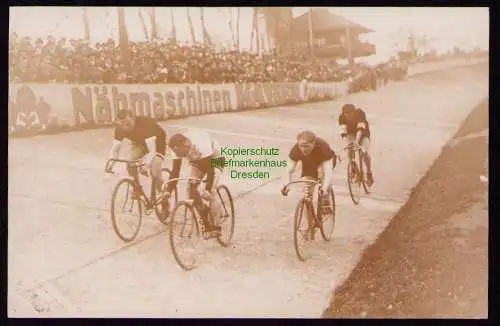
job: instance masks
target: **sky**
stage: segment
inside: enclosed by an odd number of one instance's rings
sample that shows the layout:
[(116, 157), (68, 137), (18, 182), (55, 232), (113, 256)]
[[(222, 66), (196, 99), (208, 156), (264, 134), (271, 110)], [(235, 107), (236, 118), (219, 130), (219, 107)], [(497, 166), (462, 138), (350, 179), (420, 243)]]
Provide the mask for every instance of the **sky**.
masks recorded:
[[(485, 7), (328, 7), (329, 11), (376, 31), (363, 35), (362, 39), (375, 44), (378, 53), (364, 61), (382, 61), (392, 55), (405, 44), (405, 40), (410, 32), (420, 36), (426, 35), (431, 41), (429, 45), (440, 53), (451, 49), (456, 45), (466, 49), (477, 47), (489, 49), (489, 9)], [(81, 7), (11, 7), (9, 30), (21, 36), (44, 37), (51, 35), (55, 37), (80, 38), (84, 36), (83, 17)], [(111, 38), (118, 39), (116, 7), (88, 7), (91, 41), (97, 42)], [(190, 41), (189, 26), (186, 17), (186, 7), (157, 7), (156, 14), (160, 37), (169, 37), (171, 33), (171, 12), (174, 17), (178, 40)], [(231, 8), (224, 7), (218, 8), (204, 8), (206, 25), (213, 38), (228, 45), (232, 37), (229, 22)], [(125, 7), (125, 15), (130, 40), (144, 40), (145, 38), (137, 7)], [(248, 49), (250, 45), (252, 11), (251, 7), (241, 7), (240, 12), (240, 42), (242, 48)], [(197, 40), (201, 40), (202, 34), (199, 17), (200, 9), (192, 6), (190, 10)], [(298, 16), (308, 11), (309, 7), (293, 7), (294, 16)], [(147, 11), (151, 8), (145, 8), (144, 14), (148, 30), (150, 27)], [(235, 22), (236, 20), (236, 9), (232, 8)], [(260, 29), (264, 30), (263, 22)]]

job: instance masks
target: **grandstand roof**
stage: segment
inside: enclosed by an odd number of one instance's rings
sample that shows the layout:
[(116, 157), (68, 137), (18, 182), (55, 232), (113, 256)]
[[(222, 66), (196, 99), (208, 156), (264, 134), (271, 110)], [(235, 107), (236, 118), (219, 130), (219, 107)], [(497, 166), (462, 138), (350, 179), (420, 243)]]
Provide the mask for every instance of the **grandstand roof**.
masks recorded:
[[(312, 9), (312, 21), (313, 31), (341, 30), (345, 29), (346, 25), (350, 27), (351, 31), (358, 33), (366, 33), (375, 32), (373, 30), (351, 21), (341, 16), (331, 13), (326, 9)], [(309, 12), (297, 17), (292, 20), (292, 31), (307, 31), (309, 28), (309, 23), (308, 18)]]

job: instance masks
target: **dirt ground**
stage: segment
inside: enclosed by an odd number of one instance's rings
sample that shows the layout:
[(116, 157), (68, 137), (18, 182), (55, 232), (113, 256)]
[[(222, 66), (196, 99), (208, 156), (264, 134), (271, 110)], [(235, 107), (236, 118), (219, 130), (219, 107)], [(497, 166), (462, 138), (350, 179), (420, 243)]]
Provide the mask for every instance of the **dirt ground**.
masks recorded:
[(479, 175), (488, 175), (488, 132), (488, 103), (487, 99), (474, 108), (451, 142), (443, 150), (441, 154), (418, 185), (414, 188), (407, 204), (401, 209), (375, 243), (364, 251), (362, 258), (347, 280), (335, 290), (330, 307), (323, 313), (325, 318), (488, 318), (488, 186), (480, 181)]

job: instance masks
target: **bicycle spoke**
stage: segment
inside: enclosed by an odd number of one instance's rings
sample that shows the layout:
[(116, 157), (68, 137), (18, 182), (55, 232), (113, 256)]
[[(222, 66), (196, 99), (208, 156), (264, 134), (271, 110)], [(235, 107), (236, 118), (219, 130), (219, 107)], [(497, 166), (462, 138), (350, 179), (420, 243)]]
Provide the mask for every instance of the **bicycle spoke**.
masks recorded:
[[(138, 234), (142, 219), (142, 211), (140, 201), (134, 206), (134, 201), (131, 197), (131, 193), (130, 189), (134, 187), (132, 182), (128, 179), (122, 179), (116, 186), (112, 196), (111, 209), (111, 216), (113, 229), (120, 239), (126, 242), (132, 241)], [(118, 191), (125, 186), (125, 196), (123, 203), (117, 204)], [(137, 213), (133, 214), (134, 208), (137, 208)], [(130, 199), (130, 204), (127, 203)]]
[[(218, 223), (221, 228), (221, 232), (217, 240), (222, 246), (227, 247), (231, 241), (234, 231), (234, 204), (230, 193), (228, 188), (222, 184), (217, 187), (217, 192), (220, 204), (217, 208), (217, 212), (219, 220)], [(226, 196), (221, 196), (223, 192)]]
[[(295, 215), (294, 224), (294, 243), (295, 249), (297, 256), (300, 261), (304, 261), (310, 256), (309, 251), (313, 241), (314, 233), (314, 228), (311, 227), (310, 218), (311, 213), (308, 206), (309, 205), (303, 198), (298, 204)], [(304, 211), (306, 215), (304, 219)], [(301, 226), (303, 222), (305, 225)]]
[(170, 245), (175, 259), (181, 268), (185, 270), (190, 270), (195, 267), (196, 261), (196, 253), (198, 250), (200, 239), (198, 227), (195, 215), (193, 209), (185, 202), (180, 202), (174, 210), (172, 217), (172, 221), (170, 225)]
[(329, 241), (333, 232), (335, 225), (335, 217), (336, 211), (335, 198), (333, 189), (329, 189), (328, 194), (325, 199), (325, 202), (318, 203), (319, 207), (318, 210), (320, 216), (318, 220), (320, 224), (319, 226), (321, 233), (321, 235), (324, 241)]

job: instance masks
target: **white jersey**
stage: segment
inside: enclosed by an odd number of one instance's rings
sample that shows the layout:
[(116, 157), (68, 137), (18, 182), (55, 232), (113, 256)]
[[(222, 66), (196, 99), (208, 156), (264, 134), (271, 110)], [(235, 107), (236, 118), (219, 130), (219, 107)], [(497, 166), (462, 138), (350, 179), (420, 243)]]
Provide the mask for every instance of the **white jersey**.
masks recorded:
[(218, 155), (220, 149), (220, 145), (206, 132), (198, 129), (191, 129), (180, 133), (190, 140), (192, 145), (189, 153), (187, 154), (186, 159), (190, 161), (194, 161)]

